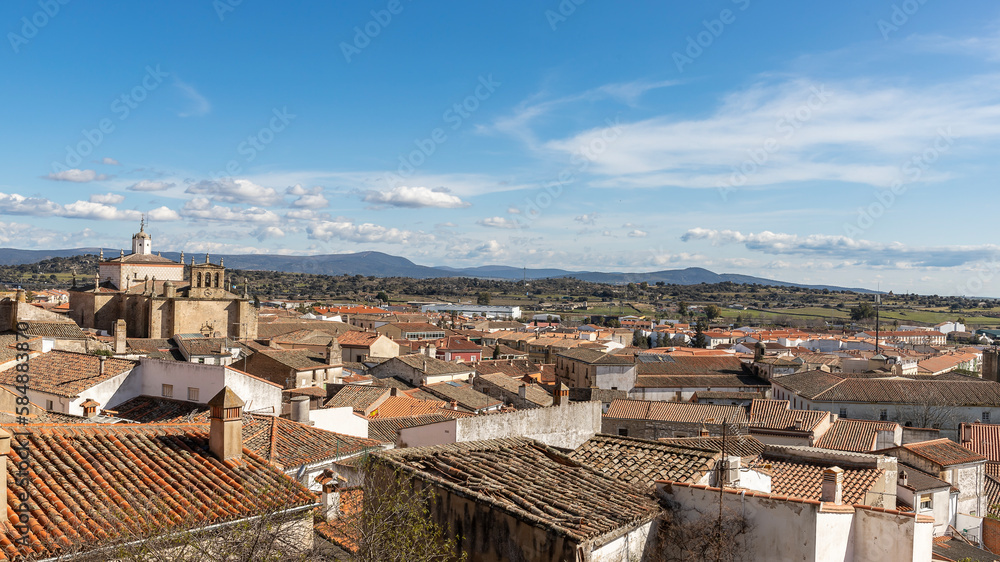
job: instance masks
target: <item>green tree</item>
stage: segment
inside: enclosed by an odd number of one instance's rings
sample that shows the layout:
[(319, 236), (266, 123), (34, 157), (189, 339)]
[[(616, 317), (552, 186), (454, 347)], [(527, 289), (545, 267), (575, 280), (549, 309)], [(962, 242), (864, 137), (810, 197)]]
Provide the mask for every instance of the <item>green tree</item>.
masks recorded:
[(491, 298), (489, 292), (480, 292), (477, 297), (477, 305), (489, 305)]
[(708, 348), (708, 339), (704, 332), (708, 329), (707, 322), (703, 319), (699, 319), (696, 324), (695, 336), (691, 343), (691, 347), (698, 348)]
[(710, 304), (704, 307), (704, 311), (707, 319), (710, 321), (721, 316), (722, 311), (720, 307), (714, 304)]
[(498, 342), (493, 349), (492, 358), (493, 359), (495, 360), (500, 358), (501, 353), (500, 349), (500, 345)]
[(389, 301), (389, 297), (387, 293), (383, 291), (381, 291), (376, 295), (376, 299), (383, 302), (388, 303)]
[(683, 320), (683, 317), (687, 315), (688, 311), (688, 303), (682, 300), (677, 303), (678, 311), (679, 315)]
[(869, 302), (862, 302), (856, 307), (852, 307), (850, 310), (850, 316), (853, 321), (861, 321), (873, 318), (875, 317), (875, 309)]

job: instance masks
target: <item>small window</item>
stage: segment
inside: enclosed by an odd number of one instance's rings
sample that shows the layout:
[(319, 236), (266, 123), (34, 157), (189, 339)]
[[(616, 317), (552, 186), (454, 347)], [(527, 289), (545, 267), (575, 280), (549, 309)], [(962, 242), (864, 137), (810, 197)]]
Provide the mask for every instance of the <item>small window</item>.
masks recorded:
[(920, 497), (920, 501), (919, 506), (921, 510), (928, 510), (932, 509), (932, 496), (929, 494), (925, 494)]
[(839, 413), (839, 417), (844, 418), (846, 418), (848, 414), (846, 413), (848, 412), (847, 408), (845, 408), (841, 407)]
[(628, 432), (627, 428), (619, 428), (618, 431), (618, 435), (621, 436), (628, 436)]
[(981, 417), (981, 421), (984, 423), (990, 423), (990, 412), (988, 411), (983, 411)]
[(199, 401), (199, 389), (194, 387), (188, 387), (188, 401)]
[(173, 398), (173, 386), (169, 384), (162, 384), (162, 396), (168, 398)]
[(46, 410), (51, 411), (53, 410), (54, 406), (53, 401), (51, 400), (46, 400)]
[(887, 409), (881, 409), (880, 412), (879, 417), (880, 421), (887, 421), (888, 419)]
[(202, 357), (198, 359), (198, 363), (203, 364), (207, 361), (206, 360), (204, 357)]

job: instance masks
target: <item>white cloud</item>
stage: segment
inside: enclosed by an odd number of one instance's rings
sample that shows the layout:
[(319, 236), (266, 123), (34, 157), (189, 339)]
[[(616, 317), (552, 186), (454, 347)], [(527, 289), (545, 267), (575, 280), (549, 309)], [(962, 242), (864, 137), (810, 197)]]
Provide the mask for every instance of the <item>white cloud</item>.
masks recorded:
[(204, 197), (197, 197), (186, 202), (180, 212), (183, 217), (196, 219), (216, 221), (233, 221), (255, 223), (275, 223), (280, 222), (280, 217), (275, 213), (267, 209), (256, 207), (243, 208), (213, 205), (211, 201)]
[(477, 224), (486, 227), (508, 229), (516, 229), (521, 226), (519, 222), (515, 220), (502, 217), (489, 217), (477, 221)]
[(309, 226), (307, 232), (310, 239), (329, 241), (336, 238), (347, 241), (370, 243), (403, 244), (426, 242), (434, 241), (434, 236), (423, 233), (386, 227), (370, 223), (356, 224), (349, 220), (337, 220), (335, 221), (321, 221)]
[(165, 206), (163, 206), (150, 210), (147, 214), (148, 218), (154, 221), (163, 222), (180, 220), (181, 218), (180, 214), (173, 210)]
[(307, 221), (318, 220), (325, 220), (329, 219), (329, 213), (320, 213), (311, 209), (294, 209), (288, 211), (285, 215), (286, 218), (291, 219)]
[(186, 193), (204, 195), (214, 202), (218, 202), (267, 206), (278, 204), (282, 198), (275, 189), (258, 185), (248, 180), (242, 179), (222, 179), (220, 180), (204, 180), (190, 185), (185, 191)]
[(71, 218), (98, 220), (139, 220), (141, 217), (141, 212), (134, 210), (122, 210), (110, 205), (88, 201), (76, 201), (65, 206), (59, 215), (64, 217)]
[(280, 228), (276, 226), (261, 226), (250, 233), (260, 241), (264, 241), (265, 239), (280, 238), (285, 237), (285, 232)]
[(121, 203), (125, 198), (123, 195), (114, 193), (109, 193), (105, 194), (94, 194), (90, 195), (89, 202), (111, 205), (115, 205)]
[(62, 210), (61, 206), (45, 198), (28, 197), (18, 194), (12, 194), (0, 193), (0, 213), (4, 214), (13, 215), (50, 216), (58, 215)]
[(129, 190), (143, 192), (162, 191), (175, 186), (175, 183), (147, 180), (142, 180), (126, 188)]
[(73, 169), (51, 173), (44, 177), (48, 179), (58, 181), (65, 181), (82, 183), (94, 181), (101, 181), (109, 179), (110, 176), (103, 174), (98, 174), (96, 171), (88, 169)]
[(635, 229), (629, 232), (628, 232), (627, 236), (633, 238), (644, 238), (648, 236), (648, 233), (639, 229)]
[(430, 207), (441, 208), (459, 208), (471, 206), (459, 197), (442, 190), (433, 190), (426, 187), (417, 187), (399, 186), (387, 191), (370, 191), (365, 194), (363, 201), (393, 206), (412, 208)]
[(120, 165), (119, 161), (113, 158), (107, 157), (105, 157), (99, 162), (105, 165), (112, 165), (116, 166)]
[(595, 211), (591, 213), (582, 215), (574, 218), (575, 221), (580, 222), (587, 225), (595, 225), (598, 217), (598, 215)]
[(303, 207), (313, 209), (329, 207), (329, 202), (323, 194), (324, 188), (319, 185), (309, 189), (303, 188), (301, 185), (297, 184), (287, 188), (285, 193), (299, 197), (292, 203), (293, 207)]
[(521, 209), (517, 207), (512, 206), (507, 209), (507, 213), (510, 214), (520, 214), (522, 213)]

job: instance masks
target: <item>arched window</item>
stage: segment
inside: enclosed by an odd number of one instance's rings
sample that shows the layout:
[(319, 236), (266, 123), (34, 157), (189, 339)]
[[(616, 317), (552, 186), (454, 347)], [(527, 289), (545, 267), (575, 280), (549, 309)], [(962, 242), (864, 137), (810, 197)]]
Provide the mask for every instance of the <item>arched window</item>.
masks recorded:
[(219, 287), (220, 283), (220, 280), (219, 273), (215, 273), (214, 278), (214, 287)]
[(198, 272), (197, 277), (197, 282), (196, 287), (201, 287), (202, 285), (202, 273), (200, 272)]

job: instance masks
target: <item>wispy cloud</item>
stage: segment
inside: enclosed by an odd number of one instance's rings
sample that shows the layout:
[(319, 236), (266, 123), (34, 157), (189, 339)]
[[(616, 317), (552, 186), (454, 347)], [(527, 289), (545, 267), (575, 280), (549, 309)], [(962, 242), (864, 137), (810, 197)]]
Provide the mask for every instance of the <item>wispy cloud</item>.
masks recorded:
[(965, 246), (919, 247), (897, 242), (885, 243), (856, 239), (839, 235), (801, 235), (764, 231), (757, 233), (743, 233), (739, 231), (696, 228), (687, 231), (681, 238), (684, 242), (708, 241), (715, 245), (739, 244), (749, 250), (774, 255), (789, 255), (843, 259), (861, 265), (899, 267), (954, 267), (995, 258), (1000, 252), (1000, 246), (990, 244)]
[(112, 177), (104, 174), (99, 174), (95, 171), (90, 169), (70, 169), (62, 171), (50, 173), (44, 178), (56, 181), (64, 181), (82, 183), (107, 180)]
[(177, 112), (179, 117), (203, 116), (209, 113), (211, 109), (211, 104), (194, 86), (176, 79), (174, 85), (189, 102), (189, 107), (183, 111)]
[(429, 207), (442, 208), (461, 208), (470, 206), (470, 203), (464, 201), (459, 197), (444, 189), (432, 189), (425, 187), (413, 186), (415, 187), (402, 186), (386, 191), (368, 191), (363, 197), (364, 201), (389, 206), (413, 208)]

